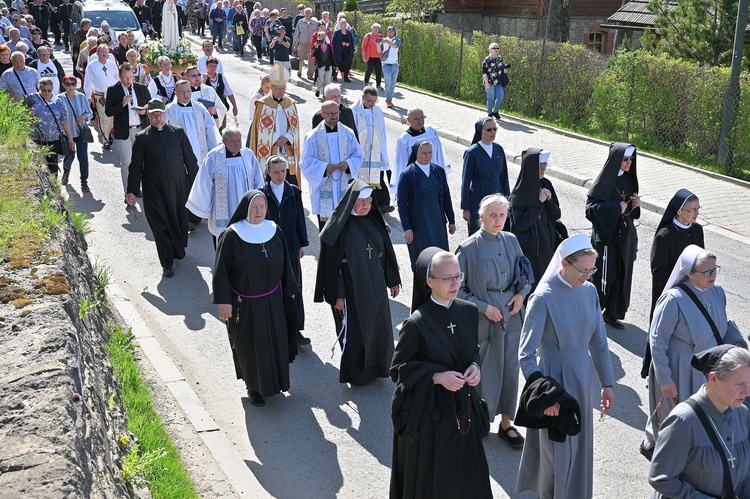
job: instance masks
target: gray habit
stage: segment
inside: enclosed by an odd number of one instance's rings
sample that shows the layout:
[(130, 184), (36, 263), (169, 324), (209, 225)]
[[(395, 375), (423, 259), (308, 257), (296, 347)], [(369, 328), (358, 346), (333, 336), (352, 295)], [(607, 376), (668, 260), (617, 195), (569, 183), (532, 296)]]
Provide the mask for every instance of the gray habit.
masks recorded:
[(582, 287), (572, 287), (556, 275), (550, 282), (540, 284), (529, 300), (525, 321), (522, 329), (519, 356), (520, 366), (525, 378), (538, 371), (557, 380), (568, 393), (578, 401), (581, 411), (581, 432), (575, 436), (568, 436), (564, 442), (554, 442), (548, 438), (546, 430), (528, 429), (519, 468), (516, 491), (535, 491), (541, 498), (578, 499), (592, 498), (593, 491), (593, 386), (591, 358), (602, 386), (615, 384), (605, 329), (600, 309), (596, 288), (587, 281)]
[[(672, 498), (693, 498), (722, 497), (723, 468), (720, 456), (712, 443), (694, 411), (686, 403), (680, 403), (665, 420), (658, 437), (654, 454), (649, 471), (649, 482), (653, 489), (651, 499)], [(722, 414), (710, 401), (702, 388), (690, 398), (695, 400), (713, 423), (735, 459), (735, 468), (729, 467), (735, 491), (740, 498), (750, 497), (750, 442), (747, 431), (750, 427), (750, 414), (744, 405), (737, 408), (730, 408)]]
[[(675, 287), (662, 294), (657, 303), (650, 329), (649, 338), (652, 355), (652, 362), (649, 373), (649, 417), (646, 427), (646, 439), (653, 444), (658, 433), (660, 422), (664, 420), (676, 404), (666, 396), (660, 405), (661, 393), (660, 385), (675, 383), (678, 393), (678, 402), (682, 402), (698, 391), (705, 381), (705, 375), (690, 366), (692, 355), (717, 345), (709, 325), (692, 300), (680, 289)], [(719, 283), (703, 292), (686, 281), (688, 286), (702, 302), (716, 325), (724, 343), (732, 344), (743, 341), (741, 333), (733, 322), (727, 319), (725, 292)], [(654, 415), (658, 404), (660, 410)]]
[[(514, 281), (514, 263), (523, 254), (515, 235), (501, 231), (496, 237), (482, 228), (460, 244), (456, 251), (461, 270), (467, 275), (457, 297), (472, 302), (477, 306), (479, 313), (478, 339), (480, 348), (480, 368), (482, 372), (482, 380), (477, 387), (480, 396), (487, 402), (491, 422), (497, 414), (507, 415), (512, 418), (515, 414), (517, 406), (519, 367), (517, 355), (523, 321), (524, 309), (510, 317), (507, 304), (516, 292), (507, 289)], [(489, 304), (498, 308), (504, 317), (501, 322), (492, 323), (484, 314)], [(532, 286), (526, 284), (518, 293), (525, 297)]]

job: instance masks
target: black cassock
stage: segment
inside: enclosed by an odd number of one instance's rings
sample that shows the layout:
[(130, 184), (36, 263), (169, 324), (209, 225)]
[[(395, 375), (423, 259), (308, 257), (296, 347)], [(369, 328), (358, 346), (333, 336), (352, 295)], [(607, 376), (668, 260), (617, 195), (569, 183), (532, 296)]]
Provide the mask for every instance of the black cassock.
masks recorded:
[(391, 377), (397, 384), (392, 407), (392, 418), (394, 425), (393, 455), (390, 492), (390, 498), (492, 498), (487, 462), (482, 441), (483, 433), (489, 430), (489, 422), (476, 389), (467, 385), (454, 394), (433, 382), (432, 375), (438, 372), (449, 371), (465, 372), (472, 362), (479, 362), (479, 350), (477, 337), (478, 315), (476, 306), (458, 298), (447, 309), (428, 298), (405, 322), (401, 330), (391, 369)]
[[(341, 361), (340, 382), (362, 384), (379, 377), (387, 377), (393, 356), (393, 337), (388, 288), (401, 284), (398, 266), (390, 239), (382, 222), (378, 224), (373, 220), (377, 215), (373, 211), (367, 216), (349, 216), (343, 229), (333, 245), (329, 245), (322, 241), (319, 262), (315, 301), (327, 301), (333, 307), (338, 297), (346, 298), (347, 322), (346, 342)], [(342, 324), (337, 320), (337, 333)]]
[[(284, 298), (288, 299), (297, 292), (296, 280), (292, 272), (284, 238), (278, 227), (272, 238), (263, 244), (247, 243), (230, 227), (220, 236), (214, 269), (213, 282), (214, 304), (232, 304), (232, 315), (227, 323), (229, 337), (232, 348), (237, 378), (244, 380), (248, 390), (258, 392), (265, 397), (288, 390), (290, 386), (289, 364), (297, 354), (296, 330), (287, 327), (284, 305)], [(238, 294), (258, 298), (239, 298)]]
[(151, 125), (135, 136), (128, 179), (127, 193), (143, 192), (143, 207), (146, 218), (152, 231), (162, 266), (171, 266), (174, 259), (184, 259), (188, 238), (189, 211), (185, 207), (189, 193), (198, 170), (198, 164), (188, 138), (183, 129), (166, 124), (161, 131)]

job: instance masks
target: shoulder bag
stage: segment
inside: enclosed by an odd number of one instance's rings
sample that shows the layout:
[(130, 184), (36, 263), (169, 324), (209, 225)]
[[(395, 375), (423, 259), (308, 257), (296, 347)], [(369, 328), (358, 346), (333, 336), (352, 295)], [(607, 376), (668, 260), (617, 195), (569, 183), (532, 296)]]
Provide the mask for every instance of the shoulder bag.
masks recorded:
[(720, 499), (739, 499), (733, 487), (731, 475), (726, 454), (719, 441), (715, 431), (713, 430), (706, 414), (696, 401), (689, 397), (685, 402), (691, 407), (696, 414), (708, 436), (720, 457), (723, 468), (723, 492)]
[[(80, 124), (76, 124), (78, 129), (79, 135), (83, 142), (90, 143), (94, 142), (93, 132), (92, 134), (91, 130), (88, 125)], [(68, 102), (75, 119), (77, 120), (78, 116), (77, 116), (70, 100), (66, 94), (66, 99)]]
[(24, 96), (22, 103), (27, 108), (31, 108), (33, 105), (33, 101), (32, 101), (30, 96), (26, 90), (18, 74), (14, 68), (13, 72), (17, 79), (22, 89)]

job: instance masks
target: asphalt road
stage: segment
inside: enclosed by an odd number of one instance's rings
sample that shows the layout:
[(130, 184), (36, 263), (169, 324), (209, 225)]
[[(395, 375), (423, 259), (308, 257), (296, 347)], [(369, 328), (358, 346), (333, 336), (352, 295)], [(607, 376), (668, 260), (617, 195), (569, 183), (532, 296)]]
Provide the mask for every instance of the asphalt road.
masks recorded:
[[(338, 384), (339, 349), (331, 354), (335, 334), (329, 306), (311, 302), (318, 255), (317, 225), (311, 216), (308, 225), (311, 243), (302, 262), (307, 321), (305, 334), (312, 338), (312, 347), (305, 347), (291, 366), (291, 391), (267, 400), (265, 408), (255, 408), (248, 403), (242, 381), (236, 380), (224, 325), (218, 320), (215, 306), (211, 304), (211, 269), (215, 253), (205, 223), (191, 236), (186, 258), (175, 265), (175, 278), (163, 279), (146, 217), (140, 214), (137, 222), (126, 212), (115, 154), (92, 143), (90, 185), (93, 193), (81, 197), (74, 165), (71, 184), (65, 188), (76, 210), (88, 213), (93, 231), (87, 238), (92, 259), (105, 263), (161, 344), (262, 486), (259, 495), (288, 498), (387, 498), (391, 458), (392, 427), (390, 421), (390, 401), (394, 386), (390, 380), (381, 380), (363, 388)], [(645, 344), (651, 290), (648, 257), (658, 215), (646, 212), (641, 220), (638, 259), (635, 266), (633, 295), (625, 331), (609, 331), (611, 356), (617, 380), (616, 403), (603, 422), (595, 423), (594, 497), (647, 497), (647, 463), (637, 452), (646, 419), (646, 383), (638, 376)], [(739, 242), (707, 232), (707, 247), (717, 253), (722, 272), (719, 279), (727, 291), (729, 316), (737, 321), (739, 328), (750, 333), (749, 248)], [(494, 497), (524, 497), (513, 492), (520, 455), (492, 434), (485, 439)], [(249, 98), (257, 89), (259, 73), (231, 54), (219, 54), (239, 102), (241, 130), (247, 131)], [(396, 212), (386, 217), (401, 268), (403, 291), (390, 305), (395, 329), (407, 317), (412, 285), (407, 251)], [(571, 233), (589, 231), (590, 224), (584, 217), (585, 189), (555, 180), (564, 220)], [(288, 92), (297, 100), (303, 133), (309, 130), (312, 115), (320, 108), (313, 92), (289, 85)], [(463, 146), (444, 140), (444, 150), (455, 171), (449, 179), (457, 220)], [(391, 159), (396, 138), (406, 127), (386, 119)], [(459, 221), (457, 233), (450, 238), (451, 249), (467, 236), (466, 225)], [(434, 108), (424, 110), (428, 116), (441, 114), (440, 101), (436, 100)], [(512, 186), (519, 170), (511, 164), (510, 175)], [(474, 130), (451, 130), (470, 138)], [(497, 140), (502, 145), (504, 123), (500, 124)], [(350, 87), (361, 88), (360, 77)], [(552, 156), (549, 167), (554, 170), (556, 157)], [(535, 146), (532, 133), (527, 146)]]

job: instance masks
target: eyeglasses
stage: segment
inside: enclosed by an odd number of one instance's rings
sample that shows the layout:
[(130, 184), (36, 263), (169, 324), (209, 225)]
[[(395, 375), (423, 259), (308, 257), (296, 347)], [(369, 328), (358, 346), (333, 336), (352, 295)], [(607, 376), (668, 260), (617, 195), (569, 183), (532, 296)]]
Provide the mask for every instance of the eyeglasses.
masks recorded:
[(463, 281), (465, 277), (465, 273), (464, 272), (460, 272), (460, 273), (452, 276), (440, 277), (429, 276), (433, 279), (440, 280), (446, 283), (463, 282)]
[(631, 162), (633, 157), (631, 156), (627, 156), (629, 157), (623, 157), (623, 162)]
[(338, 111), (334, 112), (321, 112), (321, 114), (333, 117), (335, 116), (339, 116), (340, 114), (340, 112)]
[(78, 84), (75, 82), (66, 82), (65, 81), (64, 86), (72, 86), (74, 87)]
[(355, 203), (359, 203), (366, 204), (372, 203), (372, 196), (365, 198), (358, 198)]
[(499, 47), (492, 47), (489, 49), (494, 50), (499, 50)]
[(546, 169), (548, 166), (548, 162), (540, 162), (539, 164), (539, 168), (542, 169)]
[(201, 76), (201, 74), (199, 73), (194, 74), (186, 75), (187, 78), (196, 78)]
[(697, 207), (693, 209), (681, 209), (678, 211), (683, 211), (689, 213), (698, 213), (701, 208), (699, 205), (698, 207)]
[(595, 267), (591, 269), (582, 270), (578, 268), (573, 264), (569, 262), (568, 262), (570, 266), (574, 268), (576, 270), (583, 275), (589, 275), (589, 276), (594, 274), (599, 270)]
[(488, 132), (495, 132), (499, 129), (495, 127), (496, 128), (483, 128), (483, 131)]
[(696, 271), (693, 273), (697, 273), (702, 274), (707, 278), (708, 278), (715, 274), (718, 275), (721, 268), (718, 264), (717, 266), (712, 269), (711, 269), (704, 271)]

